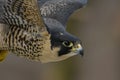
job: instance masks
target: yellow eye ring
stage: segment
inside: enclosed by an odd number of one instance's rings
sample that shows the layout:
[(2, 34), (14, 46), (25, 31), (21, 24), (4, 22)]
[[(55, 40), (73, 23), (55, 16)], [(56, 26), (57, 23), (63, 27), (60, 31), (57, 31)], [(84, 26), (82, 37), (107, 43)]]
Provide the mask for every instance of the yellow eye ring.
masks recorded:
[(68, 41), (63, 41), (63, 43), (62, 44), (66, 47), (72, 47), (73, 45), (73, 43)]

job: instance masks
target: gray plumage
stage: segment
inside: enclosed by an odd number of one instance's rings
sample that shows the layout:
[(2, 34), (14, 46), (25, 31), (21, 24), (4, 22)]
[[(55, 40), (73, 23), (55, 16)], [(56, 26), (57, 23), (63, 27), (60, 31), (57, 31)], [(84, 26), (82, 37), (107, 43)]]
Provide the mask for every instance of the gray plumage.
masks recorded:
[[(63, 25), (64, 25), (65, 28), (68, 19), (71, 14), (78, 9), (83, 7), (87, 2), (87, 0), (38, 0), (38, 1), (40, 5), (38, 5), (42, 8), (40, 8), (42, 16), (45, 18), (50, 18), (54, 19), (58, 21)], [(45, 1), (43, 3), (39, 1)]]

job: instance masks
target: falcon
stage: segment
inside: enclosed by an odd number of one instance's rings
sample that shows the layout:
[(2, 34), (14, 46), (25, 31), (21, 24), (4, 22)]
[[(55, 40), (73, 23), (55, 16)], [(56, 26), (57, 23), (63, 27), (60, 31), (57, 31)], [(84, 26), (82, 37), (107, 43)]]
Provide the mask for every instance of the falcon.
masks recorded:
[(30, 60), (37, 61), (39, 61), (43, 63), (54, 62), (64, 60), (73, 56), (79, 54), (83, 56), (83, 50), (80, 39), (71, 34), (66, 31), (66, 24), (69, 17), (74, 11), (78, 9), (83, 7), (87, 2), (87, 0), (0, 0), (0, 61), (3, 61), (6, 57), (8, 53), (12, 53), (18, 55), (16, 56), (24, 57)]

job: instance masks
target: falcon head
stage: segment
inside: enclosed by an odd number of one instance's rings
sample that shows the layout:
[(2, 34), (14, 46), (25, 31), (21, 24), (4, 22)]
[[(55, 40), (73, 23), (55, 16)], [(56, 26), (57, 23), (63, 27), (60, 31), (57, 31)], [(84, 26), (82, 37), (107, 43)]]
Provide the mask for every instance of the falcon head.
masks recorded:
[[(49, 53), (45, 54), (44, 53), (41, 57), (41, 60), (39, 60), (43, 63), (54, 62), (64, 60), (73, 56), (79, 54), (82, 56), (83, 56), (83, 50), (82, 45), (80, 39), (71, 34), (66, 31), (65, 27), (57, 21), (53, 19), (47, 19), (49, 18), (45, 19), (44, 18), (45, 23), (48, 28), (48, 30), (51, 35), (50, 42), (51, 40), (51, 51)], [(55, 22), (54, 23), (54, 24), (51, 23)], [(55, 25), (56, 24), (58, 25)]]
[(58, 59), (60, 58), (63, 59), (65, 58), (63, 57), (68, 58), (72, 56), (79, 54), (82, 56), (83, 56), (83, 49), (81, 43), (81, 42), (78, 38), (67, 32), (60, 32), (56, 33), (53, 33), (51, 37), (51, 49), (54, 49), (52, 50), (57, 49), (58, 49), (58, 50), (57, 54), (56, 52)]
[(45, 53), (41, 56), (40, 61), (43, 63), (54, 62), (61, 61), (76, 55), (79, 54), (82, 56), (85, 55), (83, 53), (83, 49), (81, 43), (81, 41), (76, 37), (66, 32), (63, 33), (59, 32), (57, 33), (51, 34), (51, 50), (49, 53), (48, 51), (46, 55)]

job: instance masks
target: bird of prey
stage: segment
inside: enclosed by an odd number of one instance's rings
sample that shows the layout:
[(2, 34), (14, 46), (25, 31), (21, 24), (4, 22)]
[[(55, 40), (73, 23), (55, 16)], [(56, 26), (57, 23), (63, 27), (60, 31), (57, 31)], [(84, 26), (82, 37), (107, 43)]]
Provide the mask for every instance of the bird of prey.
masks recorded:
[(4, 60), (7, 54), (10, 53), (16, 54), (18, 56), (24, 57), (31, 60), (35, 61), (39, 61), (43, 63), (54, 62), (64, 60), (68, 58), (78, 54), (83, 55), (83, 49), (81, 45), (81, 41), (76, 37), (66, 31), (66, 24), (69, 17), (74, 11), (78, 9), (83, 7), (87, 2), (87, 0), (0, 0), (0, 61)]

